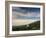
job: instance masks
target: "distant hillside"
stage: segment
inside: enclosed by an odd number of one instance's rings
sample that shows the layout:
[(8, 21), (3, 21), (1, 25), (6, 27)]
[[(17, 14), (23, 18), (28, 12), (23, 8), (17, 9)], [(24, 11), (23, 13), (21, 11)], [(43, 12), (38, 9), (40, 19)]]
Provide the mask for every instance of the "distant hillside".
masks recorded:
[(34, 22), (27, 25), (29, 26), (25, 25), (15, 26), (12, 27), (12, 31), (18, 31), (29, 30), (40, 30), (40, 21), (36, 21), (38, 22)]

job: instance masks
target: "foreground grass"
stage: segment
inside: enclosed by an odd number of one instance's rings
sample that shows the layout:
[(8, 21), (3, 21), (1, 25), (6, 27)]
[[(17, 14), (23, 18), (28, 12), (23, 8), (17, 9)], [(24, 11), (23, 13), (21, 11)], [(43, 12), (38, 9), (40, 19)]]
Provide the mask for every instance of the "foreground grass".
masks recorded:
[(12, 26), (12, 31), (18, 31), (29, 30), (40, 30), (40, 21), (35, 22), (27, 25), (29, 25), (30, 26), (24, 25), (16, 26)]

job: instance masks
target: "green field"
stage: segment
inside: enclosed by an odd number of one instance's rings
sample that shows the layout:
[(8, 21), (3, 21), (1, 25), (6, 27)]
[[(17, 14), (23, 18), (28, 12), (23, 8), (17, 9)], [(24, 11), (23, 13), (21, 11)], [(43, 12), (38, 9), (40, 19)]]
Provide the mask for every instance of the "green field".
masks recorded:
[(34, 22), (30, 24), (27, 24), (30, 26), (24, 25), (16, 26), (12, 26), (12, 31), (18, 31), (29, 30), (40, 30), (40, 21), (36, 21), (38, 22)]

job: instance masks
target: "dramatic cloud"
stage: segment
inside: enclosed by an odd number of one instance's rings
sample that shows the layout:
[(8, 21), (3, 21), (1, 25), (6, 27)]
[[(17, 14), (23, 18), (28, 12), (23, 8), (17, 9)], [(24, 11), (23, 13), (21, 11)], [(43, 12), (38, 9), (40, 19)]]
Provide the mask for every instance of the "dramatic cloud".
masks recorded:
[(13, 13), (12, 12), (13, 16), (13, 19), (39, 19), (40, 17), (40, 8), (35, 8), (23, 7), (13, 7), (12, 11)]

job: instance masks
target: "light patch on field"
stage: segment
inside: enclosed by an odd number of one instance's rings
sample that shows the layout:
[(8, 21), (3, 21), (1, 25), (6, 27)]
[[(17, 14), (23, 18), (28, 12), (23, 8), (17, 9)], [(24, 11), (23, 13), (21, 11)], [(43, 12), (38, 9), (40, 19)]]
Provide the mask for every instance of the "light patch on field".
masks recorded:
[(36, 21), (37, 21), (39, 20), (34, 20), (30, 19), (26, 20), (28, 19), (16, 19), (12, 20), (12, 25), (15, 26), (26, 25)]

